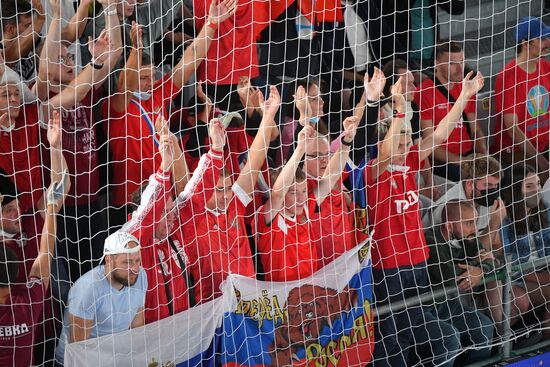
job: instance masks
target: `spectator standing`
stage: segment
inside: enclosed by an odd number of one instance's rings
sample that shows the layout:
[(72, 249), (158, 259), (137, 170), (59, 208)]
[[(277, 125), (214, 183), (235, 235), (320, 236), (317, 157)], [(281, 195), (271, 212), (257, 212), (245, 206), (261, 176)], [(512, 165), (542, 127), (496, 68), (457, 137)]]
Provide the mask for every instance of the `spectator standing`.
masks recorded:
[[(470, 72), (465, 78), (457, 101), (446, 116), (441, 120), (430, 139), (424, 139), (416, 146), (412, 146), (412, 142), (403, 120), (405, 105), (401, 82), (395, 83), (392, 93), (397, 112), (392, 121), (387, 132), (380, 131), (378, 150), (378, 157), (368, 162), (365, 172), (367, 186), (368, 214), (374, 242), (372, 253), (374, 270), (373, 271), (375, 300), (378, 304), (393, 303), (411, 297), (417, 297), (429, 286), (426, 264), (429, 256), (429, 252), (422, 229), (418, 193), (415, 177), (422, 161), (428, 157), (439, 145), (444, 143), (458, 123), (465, 105), (483, 86), (483, 77), (479, 74), (475, 76)], [(409, 307), (404, 311), (386, 316), (378, 321), (374, 357), (374, 366), (408, 366), (407, 354), (413, 342), (413, 336), (416, 330), (425, 328), (422, 307)], [(441, 335), (432, 335), (430, 341), (434, 364), (453, 360), (458, 348), (445, 330), (449, 331), (448, 326), (441, 322), (437, 330)], [(380, 83), (385, 84), (385, 78), (381, 78)]]
[[(419, 88), (415, 100), (419, 107), (420, 113), (420, 123), (423, 138), (428, 138), (457, 101), (462, 89), (462, 82), (464, 75), (464, 53), (461, 45), (455, 41), (438, 45), (435, 51), (435, 74), (433, 78), (425, 78)], [(471, 100), (465, 101), (464, 112), (461, 116), (456, 126), (445, 143), (435, 148), (433, 159), (434, 174), (456, 182), (460, 180), (460, 163), (468, 156), (474, 153), (486, 154), (487, 150), (484, 135), (476, 120), (475, 95)]]
[(506, 165), (526, 161), (534, 167), (538, 168), (544, 183), (548, 175), (549, 164), (548, 159), (550, 120), (549, 94), (550, 88), (550, 62), (544, 58), (550, 50), (550, 28), (537, 18), (529, 17), (520, 20), (515, 30), (515, 39), (517, 43), (517, 57), (508, 63), (496, 78), (494, 101), (497, 118), (491, 152), (497, 154), (500, 160)]
[[(53, 164), (51, 174), (52, 183), (46, 195), (46, 205), (45, 220), (40, 241), (40, 249), (28, 273), (28, 278), (21, 283), (15, 281), (19, 276), (20, 268), (18, 264), (21, 260), (8, 246), (0, 246), (0, 329), (3, 335), (0, 341), (0, 364), (8, 366), (25, 367), (33, 364), (33, 347), (35, 343), (35, 330), (41, 317), (50, 280), (50, 268), (53, 255), (55, 251), (56, 221), (55, 217), (62, 205), (70, 185), (70, 181), (66, 171), (66, 164), (61, 153), (61, 136), (60, 119), (57, 113), (49, 122), (48, 134)], [(2, 224), (6, 223), (2, 215)]]

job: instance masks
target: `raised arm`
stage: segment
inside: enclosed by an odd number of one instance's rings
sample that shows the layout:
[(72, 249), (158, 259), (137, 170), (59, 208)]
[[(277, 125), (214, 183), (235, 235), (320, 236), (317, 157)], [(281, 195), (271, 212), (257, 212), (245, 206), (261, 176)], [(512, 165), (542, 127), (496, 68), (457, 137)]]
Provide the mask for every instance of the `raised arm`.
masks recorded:
[(280, 107), (281, 99), (276, 87), (271, 85), (269, 99), (262, 104), (263, 115), (261, 123), (257, 133), (249, 149), (247, 162), (240, 174), (237, 180), (237, 184), (250, 196), (253, 192), (257, 182), (259, 174), (267, 156), (267, 152), (272, 134), (272, 131), (275, 127), (275, 116)]
[(141, 65), (142, 54), (143, 50), (143, 45), (142, 41), (143, 37), (143, 28), (133, 20), (130, 33), (132, 46), (124, 68), (120, 71), (120, 75), (117, 84), (116, 93), (111, 97), (110, 108), (119, 113), (125, 112), (132, 97), (132, 92), (139, 88), (139, 74), (138, 70)]
[(211, 119), (209, 126), (209, 133), (211, 141), (211, 148), (209, 152), (201, 157), (198, 165), (189, 181), (182, 192), (178, 195), (177, 202), (177, 206), (180, 211), (184, 209), (187, 204), (191, 201), (199, 205), (205, 205), (212, 194), (220, 175), (223, 165), (223, 148), (225, 144), (225, 130), (219, 119)]
[[(104, 66), (95, 72), (93, 80), (94, 86), (98, 86), (102, 84), (116, 65), (123, 53), (122, 33), (121, 28), (124, 27), (120, 23), (117, 11), (117, 5), (118, 0), (98, 0), (98, 2), (102, 4), (105, 21), (105, 29), (108, 33), (107, 38), (110, 42), (109, 47), (105, 50), (100, 50), (94, 49), (94, 52), (91, 52), (92, 58), (92, 63)], [(93, 40), (89, 37), (89, 43)]]
[(446, 141), (462, 117), (463, 111), (471, 97), (475, 95), (482, 87), (483, 89), (484, 81), (483, 76), (479, 72), (475, 77), (472, 71), (467, 74), (462, 83), (463, 86), (461, 94), (449, 112), (438, 125), (432, 134), (421, 141), (419, 148), (420, 159), (421, 161), (429, 157), (435, 149)]
[(211, 4), (208, 16), (208, 20), (190, 46), (185, 49), (183, 56), (178, 64), (174, 68), (172, 75), (172, 80), (176, 88), (179, 89), (185, 84), (196, 70), (206, 56), (212, 40), (216, 34), (218, 25), (233, 15), (236, 9), (236, 4), (237, 0), (222, 0), (218, 5), (217, 0), (213, 0)]
[(398, 117), (404, 115), (405, 101), (402, 92), (402, 76), (400, 79), (391, 87), (392, 98), (392, 102), (398, 113), (392, 119), (388, 130), (384, 138), (379, 147), (378, 158), (373, 161), (371, 170), (372, 180), (376, 180), (388, 167), (391, 162), (392, 155), (399, 150), (400, 136), (404, 121), (402, 117)]
[(40, 55), (38, 73), (38, 77), (32, 90), (41, 101), (46, 101), (49, 97), (50, 87), (48, 77), (48, 72), (52, 66), (52, 68), (59, 67), (57, 61), (59, 57), (61, 48), (61, 25), (60, 20), (62, 15), (61, 13), (60, 0), (50, 0), (52, 12), (52, 18)]
[(79, 5), (74, 16), (70, 20), (67, 26), (63, 28), (61, 36), (63, 40), (68, 42), (73, 43), (82, 36), (88, 21), (89, 20), (88, 13), (90, 5), (93, 2), (90, 0), (81, 0)]
[(292, 155), (283, 168), (272, 188), (270, 198), (263, 207), (263, 212), (262, 212), (266, 224), (270, 225), (275, 217), (284, 207), (284, 200), (287, 192), (295, 181), (296, 171), (305, 153), (305, 148), (306, 140), (310, 141), (316, 137), (316, 133), (313, 127), (308, 124), (299, 132), (297, 146)]
[(148, 239), (153, 237), (156, 230), (155, 224), (159, 222), (162, 218), (167, 201), (171, 191), (171, 170), (173, 162), (174, 152), (173, 142), (169, 134), (168, 124), (162, 116), (158, 116), (156, 123), (160, 137), (159, 151), (161, 155), (162, 159), (158, 172), (150, 176), (148, 184), (142, 194), (139, 206), (132, 214), (131, 219), (124, 225), (122, 230), (133, 235), (140, 240)]
[(320, 205), (340, 180), (346, 163), (349, 157), (350, 149), (354, 139), (359, 121), (354, 115), (345, 119), (343, 123), (344, 133), (341, 138), (342, 140), (339, 149), (330, 160), (326, 170), (318, 185), (316, 195), (317, 204)]
[[(52, 164), (51, 175), (51, 184), (47, 194), (47, 203), (46, 208), (45, 221), (40, 242), (40, 248), (39, 253), (32, 266), (30, 272), (30, 277), (35, 277), (41, 279), (45, 287), (49, 286), (50, 269), (52, 257), (55, 251), (56, 235), (56, 215), (59, 211), (63, 203), (70, 186), (70, 182), (66, 167), (66, 163), (61, 151), (61, 141), (60, 118), (59, 113), (54, 112), (53, 117), (49, 122), (47, 135), (51, 149), (50, 151)], [(58, 170), (63, 168), (63, 172)]]

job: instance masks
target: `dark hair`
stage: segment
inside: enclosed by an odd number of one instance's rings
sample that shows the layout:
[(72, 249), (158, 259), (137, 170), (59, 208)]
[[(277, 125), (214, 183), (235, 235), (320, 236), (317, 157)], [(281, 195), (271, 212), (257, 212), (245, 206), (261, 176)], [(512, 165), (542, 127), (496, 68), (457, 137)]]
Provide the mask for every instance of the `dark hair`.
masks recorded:
[(1, 3), (1, 14), (2, 30), (5, 30), (5, 27), (10, 24), (17, 26), (20, 17), (25, 17), (32, 16), (32, 7), (29, 1), (23, 0), (3, 0)]
[(545, 205), (540, 201), (538, 205), (531, 213), (527, 214), (524, 203), (524, 195), (522, 192), (522, 184), (526, 177), (531, 174), (537, 174), (537, 172), (532, 166), (521, 163), (516, 163), (511, 169), (504, 179), (504, 183), (501, 195), (506, 205), (508, 217), (514, 225), (516, 235), (524, 235), (531, 231), (537, 231), (548, 226), (548, 217)]
[(306, 174), (302, 168), (301, 167), (297, 167), (295, 175), (295, 181), (296, 183), (305, 181), (307, 178)]
[(19, 260), (17, 256), (13, 250), (5, 246), (1, 246), (0, 253), (0, 287), (7, 287), (11, 284), (15, 283), (19, 272)]
[(398, 70), (403, 69), (408, 70), (408, 65), (404, 60), (400, 59), (396, 59), (386, 63), (383, 67), (382, 71), (386, 77), (386, 83), (383, 92), (385, 97), (389, 98), (391, 95), (391, 86), (396, 83), (400, 76)]
[(140, 63), (140, 66), (153, 65), (154, 63), (150, 55), (146, 52), (142, 52)]
[(462, 44), (456, 41), (448, 41), (438, 44), (435, 49), (435, 57), (437, 60), (437, 57), (446, 53), (453, 53), (462, 52), (463, 50)]

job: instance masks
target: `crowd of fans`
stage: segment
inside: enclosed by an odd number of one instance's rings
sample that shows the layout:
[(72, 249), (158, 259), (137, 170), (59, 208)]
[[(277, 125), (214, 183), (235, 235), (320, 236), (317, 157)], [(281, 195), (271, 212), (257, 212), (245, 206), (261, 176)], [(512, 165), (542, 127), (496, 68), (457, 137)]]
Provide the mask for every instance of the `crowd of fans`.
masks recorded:
[[(65, 345), (151, 323), (220, 296), (220, 285), (230, 273), (276, 282), (304, 279), (372, 235), (373, 285), (376, 307), (418, 297), (440, 288), (456, 289), (455, 296), (382, 315), (376, 321), (373, 366), (407, 366), (415, 363), (449, 366), (486, 359), (505, 336), (506, 320), (516, 329), (528, 323), (540, 326), (540, 336), (550, 339), (550, 268), (513, 271), (509, 280), (498, 275), (501, 270), (550, 256), (549, 106), (550, 74), (550, 28), (536, 17), (523, 18), (513, 30), (518, 52), (497, 76), (492, 100), (496, 119), (494, 131), (486, 131), (477, 117), (476, 94), (485, 86), (484, 76), (474, 71), (465, 72), (463, 48), (458, 41), (438, 41), (436, 12), (440, 8), (452, 15), (464, 12), (464, 0), (410, 2), (338, 1), (281, 3), (255, 2), (236, 0), (181, 1), (73, 0), (5, 0), (1, 1), (0, 103), (0, 365), (27, 366), (34, 364), (63, 366)], [(270, 4), (267, 18), (262, 18), (261, 5)], [(503, 300), (510, 298), (509, 315)]]

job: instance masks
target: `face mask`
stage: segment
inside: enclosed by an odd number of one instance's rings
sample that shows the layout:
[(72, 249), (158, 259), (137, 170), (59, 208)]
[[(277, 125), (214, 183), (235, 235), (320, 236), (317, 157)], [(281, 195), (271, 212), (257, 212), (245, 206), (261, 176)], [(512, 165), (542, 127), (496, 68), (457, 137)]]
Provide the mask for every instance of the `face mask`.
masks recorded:
[(525, 205), (529, 208), (536, 208), (541, 200), (541, 193), (537, 191), (532, 191), (534, 192), (527, 192), (524, 194), (525, 198)]
[(451, 239), (450, 244), (451, 247), (456, 248), (466, 248), (476, 244), (476, 238), (474, 237), (457, 238), (457, 237), (453, 235), (453, 239)]
[(480, 194), (476, 196), (474, 193), (474, 199), (473, 199), (476, 204), (486, 207), (488, 207), (492, 206), (495, 201), (499, 198), (499, 192), (500, 190), (498, 186), (497, 188), (484, 190), (480, 190)]
[(152, 97), (152, 93), (144, 92), (140, 92), (134, 91), (136, 92), (133, 92), (134, 97), (138, 99), (139, 100), (147, 101), (148, 100)]

